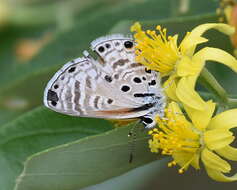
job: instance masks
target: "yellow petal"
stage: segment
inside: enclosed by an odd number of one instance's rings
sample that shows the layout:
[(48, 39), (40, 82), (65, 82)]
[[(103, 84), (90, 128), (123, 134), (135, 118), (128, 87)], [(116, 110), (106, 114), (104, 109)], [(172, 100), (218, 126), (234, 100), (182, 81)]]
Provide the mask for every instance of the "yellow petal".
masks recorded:
[(195, 90), (194, 88), (196, 80), (196, 76), (188, 76), (190, 77), (185, 77), (181, 78), (177, 85), (176, 94), (180, 101), (186, 105), (192, 108), (199, 110), (204, 110), (205, 108), (205, 102), (199, 95)]
[(199, 162), (200, 158), (200, 154), (195, 154), (194, 157), (193, 162), (192, 160), (191, 164), (195, 169), (200, 169)]
[(214, 153), (210, 151), (206, 148), (202, 151), (201, 156), (201, 158), (205, 166), (211, 169), (212, 169), (222, 172), (226, 173), (230, 171), (231, 170), (231, 166), (229, 165), (227, 161), (224, 160)]
[(186, 56), (182, 57), (182, 58), (177, 65), (177, 75), (181, 77), (192, 75), (196, 75), (199, 74), (202, 69), (204, 65), (205, 64), (200, 63), (196, 63), (189, 58), (188, 56)]
[(219, 149), (225, 147), (231, 143), (235, 138), (232, 134), (233, 133), (225, 129), (220, 128), (222, 129), (215, 129), (207, 131), (204, 134), (204, 141), (206, 145), (209, 149), (214, 150)]
[[(195, 156), (194, 153), (185, 152), (183, 151), (178, 151), (180, 152), (176, 152), (172, 154), (172, 156), (175, 162), (181, 167), (185, 166), (185, 165), (187, 166), (183, 168), (186, 169), (188, 169), (189, 164), (187, 164), (188, 162), (191, 163), (190, 161), (193, 160), (194, 156)], [(197, 167), (199, 168), (199, 164)]]
[(176, 75), (172, 75), (168, 78), (169, 79), (165, 81), (164, 85), (164, 89), (166, 93), (167, 96), (171, 99), (175, 101), (178, 101), (178, 99), (176, 95), (176, 90), (177, 86), (176, 82), (177, 84), (177, 78), (176, 80), (177, 76)]
[(171, 42), (170, 44), (171, 44), (173, 49), (177, 49), (178, 45), (177, 46), (178, 36), (177, 34), (173, 36), (172, 36), (171, 40), (170, 38)]
[(140, 32), (142, 30), (141, 27), (141, 26), (139, 22), (135, 22), (131, 27), (131, 29), (130, 27), (131, 32)]
[(192, 30), (190, 35), (196, 36), (200, 36), (205, 32), (210, 29), (215, 29), (227, 35), (232, 35), (235, 31), (234, 27), (231, 26), (227, 24), (217, 23), (206, 23), (208, 24), (203, 24), (198, 26)]
[(237, 180), (237, 174), (234, 175), (230, 177), (226, 176), (219, 171), (212, 168), (206, 167), (206, 170), (209, 177), (217, 181), (224, 182), (232, 182)]
[[(171, 102), (167, 107), (167, 111), (166, 116), (169, 120), (177, 122), (177, 124), (181, 125), (182, 127), (183, 128), (179, 130), (182, 131), (182, 135), (188, 137), (194, 141), (199, 140), (199, 135), (193, 131), (193, 124), (187, 120), (180, 108), (178, 104), (175, 102)], [(159, 124), (160, 126), (160, 123)]]
[(209, 124), (208, 129), (212, 129), (223, 128), (230, 129), (237, 126), (237, 109), (232, 109), (221, 113), (217, 115), (213, 118), (212, 119)]
[(213, 61), (224, 64), (225, 65), (229, 67), (236, 72), (237, 72), (237, 60), (231, 55), (223, 50), (216, 48), (206, 47), (195, 53), (195, 54), (192, 59), (193, 59), (194, 62), (198, 62), (202, 63), (209, 60), (209, 61)]
[(192, 39), (188, 38), (189, 35), (187, 35), (183, 40), (180, 45), (180, 50), (182, 55), (186, 55), (191, 57), (194, 53), (195, 49), (198, 44), (204, 43), (208, 41), (208, 39), (198, 36), (193, 37)]
[(169, 109), (167, 110), (171, 112), (169, 113), (173, 113), (173, 114), (172, 118), (176, 121), (180, 121), (185, 123), (188, 122), (182, 112), (180, 108), (176, 102), (173, 102), (169, 103), (169, 104), (167, 108)]
[(208, 125), (210, 121), (214, 111), (215, 111), (215, 103), (211, 102), (213, 101), (207, 101), (204, 106), (204, 110), (202, 111), (194, 109), (188, 106), (184, 106), (185, 110), (192, 121), (195, 127), (201, 130), (205, 129)]
[(182, 42), (181, 41), (180, 47), (183, 52), (185, 52), (189, 49), (194, 47), (196, 42), (196, 45), (203, 42), (200, 42), (205, 40), (195, 40), (195, 44), (193, 41), (195, 39), (197, 39), (203, 35), (203, 33), (210, 29), (214, 29), (219, 30), (219, 31), (228, 35), (232, 35), (235, 31), (235, 29), (229, 25), (225, 24), (217, 23), (207, 23), (209, 24), (204, 24), (200, 25), (195, 28), (186, 36)]
[(228, 146), (225, 147), (220, 149), (215, 150), (215, 152), (216, 152), (221, 156), (225, 158), (233, 161), (237, 161), (237, 149), (232, 147), (228, 145)]

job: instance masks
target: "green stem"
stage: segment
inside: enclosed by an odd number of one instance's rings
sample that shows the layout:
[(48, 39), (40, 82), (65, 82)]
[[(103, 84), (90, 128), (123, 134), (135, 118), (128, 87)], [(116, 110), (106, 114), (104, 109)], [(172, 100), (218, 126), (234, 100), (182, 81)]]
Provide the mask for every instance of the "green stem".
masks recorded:
[(210, 99), (214, 99), (215, 97), (212, 93), (208, 92), (199, 91), (199, 93), (204, 100), (206, 101)]
[(204, 68), (201, 73), (200, 78), (199, 78), (202, 85), (215, 95), (216, 98), (220, 105), (223, 105), (221, 106), (226, 107), (228, 104), (228, 100), (229, 102), (228, 96), (225, 90), (218, 82), (215, 78), (208, 70), (209, 69)]

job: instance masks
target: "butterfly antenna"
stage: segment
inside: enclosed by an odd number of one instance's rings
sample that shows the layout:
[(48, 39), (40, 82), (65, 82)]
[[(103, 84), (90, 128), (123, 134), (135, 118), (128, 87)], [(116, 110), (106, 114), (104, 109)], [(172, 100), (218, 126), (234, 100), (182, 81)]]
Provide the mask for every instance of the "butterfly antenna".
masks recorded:
[(135, 149), (135, 145), (137, 138), (137, 130), (136, 130), (138, 126), (141, 122), (141, 120), (138, 120), (140, 121), (136, 122), (130, 130), (128, 136), (129, 137), (133, 138), (132, 139), (130, 142), (130, 150), (129, 163), (132, 163), (134, 156)]

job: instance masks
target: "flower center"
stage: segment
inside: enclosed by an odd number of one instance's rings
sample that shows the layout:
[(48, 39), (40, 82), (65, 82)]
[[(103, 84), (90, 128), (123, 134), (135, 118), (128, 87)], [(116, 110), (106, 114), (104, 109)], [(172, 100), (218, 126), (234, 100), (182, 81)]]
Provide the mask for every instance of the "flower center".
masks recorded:
[(177, 37), (175, 36), (171, 36), (167, 37), (167, 33), (165, 28), (163, 29), (158, 25), (155, 29), (160, 33), (158, 34), (154, 31), (148, 30), (145, 32), (141, 30), (141, 26), (137, 23), (132, 27), (132, 31), (136, 31), (136, 34), (134, 36), (137, 43), (136, 60), (137, 61), (143, 64), (149, 68), (153, 70), (156, 70), (160, 72), (165, 75), (170, 73), (174, 68), (178, 59), (179, 59), (179, 49), (177, 46)]
[(163, 150), (162, 151), (162, 154), (167, 155), (171, 155), (175, 152), (179, 151), (183, 151), (192, 152), (192, 153), (196, 152), (199, 147), (200, 149), (199, 135), (193, 131), (192, 131), (191, 127), (187, 125), (188, 124), (180, 121), (173, 121), (171, 120), (167, 121), (163, 119), (162, 119), (158, 122), (159, 128), (159, 129), (156, 128), (150, 131), (150, 135), (151, 133), (154, 139), (158, 141), (159, 145), (159, 149)]
[[(169, 113), (168, 114), (166, 110), (166, 118), (161, 118), (157, 117), (156, 120), (159, 128), (155, 128), (149, 131), (149, 133), (152, 137), (152, 140), (148, 141), (152, 152), (156, 152), (161, 151), (161, 154), (166, 155), (171, 155), (175, 160), (171, 162), (167, 165), (170, 167), (178, 163), (181, 167), (178, 173), (182, 173), (192, 162), (202, 146), (201, 141), (201, 135), (197, 131), (193, 130), (193, 127), (191, 123), (184, 119), (183, 120), (184, 116), (178, 116), (174, 114), (181, 114), (179, 113)], [(182, 157), (186, 154), (186, 158), (180, 158), (184, 161), (180, 162), (179, 154)]]

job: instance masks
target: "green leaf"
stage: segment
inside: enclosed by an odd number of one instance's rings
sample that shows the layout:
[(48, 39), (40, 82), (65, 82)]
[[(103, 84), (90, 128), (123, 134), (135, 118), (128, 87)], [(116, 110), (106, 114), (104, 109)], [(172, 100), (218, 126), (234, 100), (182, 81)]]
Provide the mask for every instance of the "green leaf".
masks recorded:
[(163, 173), (171, 169), (167, 167), (168, 160), (169, 159), (165, 158), (164, 159), (155, 161), (132, 170), (120, 176), (107, 180), (102, 183), (87, 187), (82, 189), (83, 190), (110, 190), (110, 189), (114, 190), (129, 189), (134, 190), (154, 189), (154, 187), (152, 188), (153, 184), (151, 184), (151, 179), (155, 179), (156, 181), (160, 181), (160, 177), (164, 174)]
[(15, 111), (9, 111), (4, 109), (0, 109), (0, 126), (1, 126), (5, 123), (16, 117), (17, 115), (21, 114), (21, 112)]
[(131, 127), (121, 127), (99, 135), (88, 137), (77, 141), (44, 151), (29, 158), (25, 163), (25, 167), (23, 172), (17, 180), (16, 190), (72, 190), (77, 189), (101, 182), (105, 180), (122, 174), (136, 167), (140, 166), (157, 159), (157, 155), (150, 153), (149, 150), (147, 141), (148, 137), (144, 131), (137, 136), (136, 147), (134, 155), (134, 159), (132, 163), (128, 162), (130, 154), (128, 133)]
[(45, 108), (41, 107), (23, 115), (17, 119), (5, 125), (0, 128), (0, 175), (1, 175), (0, 182), (1, 189), (8, 190), (12, 190), (16, 177), (22, 172), (23, 168), (23, 163), (26, 159), (28, 157), (33, 154), (51, 147), (54, 146), (70, 142), (78, 139), (97, 134), (102, 133), (109, 130), (113, 128), (109, 122), (101, 119), (95, 119), (71, 117), (56, 113)]

